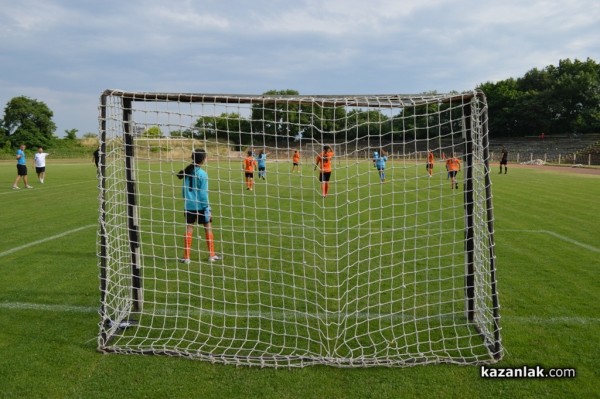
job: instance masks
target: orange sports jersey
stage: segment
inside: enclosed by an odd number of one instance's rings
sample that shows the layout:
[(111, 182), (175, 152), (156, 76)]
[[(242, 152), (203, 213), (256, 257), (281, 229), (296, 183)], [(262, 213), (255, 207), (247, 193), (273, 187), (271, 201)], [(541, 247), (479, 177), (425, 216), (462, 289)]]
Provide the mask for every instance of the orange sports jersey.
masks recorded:
[(320, 166), (320, 170), (323, 172), (331, 172), (331, 160), (334, 156), (334, 152), (332, 151), (327, 151), (329, 152), (322, 151), (316, 158), (316, 164)]
[(433, 153), (429, 152), (427, 157), (427, 161), (429, 164), (433, 164), (434, 162), (434, 157)]
[(293, 162), (295, 163), (299, 163), (300, 159), (300, 154), (298, 153), (294, 153), (293, 158)]
[(460, 169), (460, 161), (458, 158), (452, 157), (453, 158), (448, 158), (446, 161), (446, 165), (448, 169), (448, 171), (459, 171)]
[(256, 160), (251, 156), (249, 156), (245, 158), (243, 162), (245, 172), (253, 172), (256, 165)]

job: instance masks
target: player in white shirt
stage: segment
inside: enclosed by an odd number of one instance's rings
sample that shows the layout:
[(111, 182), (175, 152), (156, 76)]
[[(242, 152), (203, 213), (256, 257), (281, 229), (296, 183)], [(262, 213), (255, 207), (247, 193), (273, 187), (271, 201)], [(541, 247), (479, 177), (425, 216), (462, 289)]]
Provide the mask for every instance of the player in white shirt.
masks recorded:
[(38, 147), (38, 151), (37, 152), (34, 156), (36, 171), (39, 180), (42, 184), (44, 183), (45, 173), (46, 161), (46, 157), (50, 155), (50, 154), (44, 152), (42, 147)]

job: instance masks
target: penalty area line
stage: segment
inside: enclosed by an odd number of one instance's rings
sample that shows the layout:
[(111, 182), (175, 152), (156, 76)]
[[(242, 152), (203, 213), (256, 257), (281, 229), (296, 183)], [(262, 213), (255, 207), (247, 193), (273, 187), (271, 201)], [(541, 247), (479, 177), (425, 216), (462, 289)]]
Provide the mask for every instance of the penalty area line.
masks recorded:
[(552, 231), (546, 230), (533, 230), (511, 229), (499, 229), (495, 231), (505, 232), (528, 233), (533, 233), (546, 234), (554, 237), (558, 239), (578, 246), (586, 249), (593, 252), (600, 253), (600, 249), (593, 246), (578, 241), (566, 236), (561, 235)]
[(95, 224), (88, 225), (71, 230), (52, 236), (25, 244), (0, 253), (0, 258), (19, 251), (30, 247), (36, 245), (72, 234), (80, 231), (86, 229), (97, 226)]

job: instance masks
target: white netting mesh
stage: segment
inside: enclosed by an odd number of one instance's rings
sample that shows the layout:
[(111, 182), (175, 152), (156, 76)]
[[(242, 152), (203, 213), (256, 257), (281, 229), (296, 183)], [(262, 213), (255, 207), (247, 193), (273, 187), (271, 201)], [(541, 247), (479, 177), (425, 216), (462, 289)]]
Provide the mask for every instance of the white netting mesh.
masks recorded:
[[(487, 161), (487, 113), (484, 96), (479, 92), (432, 96), (252, 96), (108, 92), (103, 93), (100, 110), (101, 148), (100, 240), (99, 245), (102, 299), (99, 350), (111, 352), (169, 354), (231, 364), (267, 366), (297, 366), (324, 364), (347, 367), (382, 365), (395, 366), (444, 362), (466, 364), (491, 363), (502, 355), (495, 284), (491, 199)], [(221, 259), (210, 263), (202, 224), (195, 227), (189, 264), (181, 263), (186, 226), (180, 180), (173, 174), (189, 164), (193, 149), (205, 149), (215, 248)], [(265, 179), (254, 171), (253, 191), (248, 191), (241, 162), (248, 151), (267, 154)], [(332, 173), (326, 198), (313, 165), (326, 144), (334, 150)], [(458, 190), (451, 185), (444, 160), (455, 154), (461, 161)], [(374, 152), (387, 156), (383, 177), (373, 161)], [(436, 157), (431, 177), (426, 168), (428, 150)], [(300, 151), (300, 164), (293, 168), (293, 151)]]

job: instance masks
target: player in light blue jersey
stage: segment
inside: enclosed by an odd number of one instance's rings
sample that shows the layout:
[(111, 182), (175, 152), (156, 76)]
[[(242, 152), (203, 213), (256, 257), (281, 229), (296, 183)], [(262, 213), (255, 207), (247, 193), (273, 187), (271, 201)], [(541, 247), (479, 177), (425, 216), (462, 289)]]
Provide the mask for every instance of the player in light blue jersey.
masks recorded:
[(27, 172), (26, 157), (25, 151), (26, 147), (26, 144), (21, 144), (19, 148), (16, 153), (17, 167), (17, 175), (12, 187), (13, 189), (17, 190), (19, 189), (18, 184), (21, 179), (23, 180), (25, 187), (29, 189), (34, 188), (28, 184)]
[(385, 182), (385, 168), (388, 157), (384, 154), (386, 154), (384, 150), (382, 148), (379, 152), (375, 151), (374, 154), (374, 160), (373, 158), (374, 165), (377, 169), (379, 173), (380, 180), (381, 184)]
[(193, 233), (195, 224), (201, 224), (204, 226), (207, 245), (209, 253), (209, 261), (213, 262), (220, 259), (215, 253), (214, 246), (214, 236), (212, 230), (212, 218), (210, 205), (208, 195), (208, 176), (205, 170), (200, 167), (205, 163), (206, 153), (203, 149), (195, 151), (192, 155), (193, 163), (187, 166), (185, 169), (178, 172), (177, 177), (183, 180), (182, 189), (182, 196), (184, 199), (184, 207), (186, 219), (186, 231), (184, 245), (184, 255), (180, 262), (190, 264), (190, 254), (193, 238)]
[(262, 150), (261, 150), (257, 158), (258, 176), (259, 180), (261, 178), (266, 181), (266, 162), (268, 153)]

